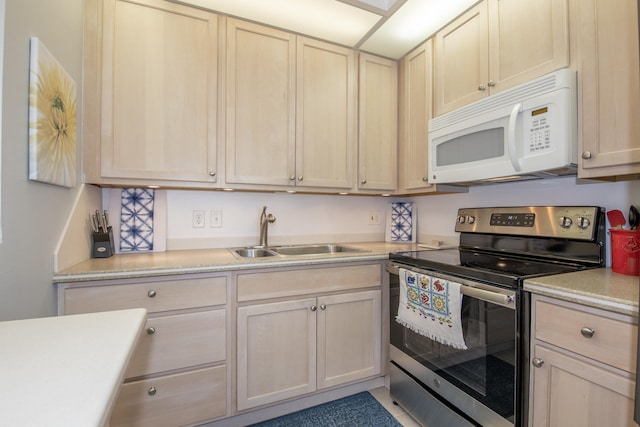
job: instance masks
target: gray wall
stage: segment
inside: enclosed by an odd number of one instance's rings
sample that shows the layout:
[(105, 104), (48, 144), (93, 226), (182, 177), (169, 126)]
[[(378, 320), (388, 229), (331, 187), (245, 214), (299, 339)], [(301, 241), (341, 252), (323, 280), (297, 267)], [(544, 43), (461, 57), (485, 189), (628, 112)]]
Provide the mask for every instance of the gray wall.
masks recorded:
[(3, 241), (0, 245), (0, 320), (6, 320), (56, 315), (56, 300), (51, 278), (53, 270), (53, 254), (79, 188), (69, 189), (28, 180), (28, 105), (29, 83), (29, 37), (37, 36), (77, 83), (78, 120), (78, 146), (80, 148), (83, 0), (6, 0), (5, 19), (3, 92), (2, 96), (1, 181), (1, 199)]

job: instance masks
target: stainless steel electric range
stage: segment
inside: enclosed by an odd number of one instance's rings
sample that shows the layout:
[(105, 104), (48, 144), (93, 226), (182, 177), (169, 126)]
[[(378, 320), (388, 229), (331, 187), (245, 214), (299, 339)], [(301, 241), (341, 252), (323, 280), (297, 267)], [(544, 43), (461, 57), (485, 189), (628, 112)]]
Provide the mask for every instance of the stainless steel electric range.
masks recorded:
[[(458, 249), (402, 252), (391, 254), (387, 267), (390, 285), (390, 322), (391, 396), (422, 425), (429, 427), (478, 426), (527, 426), (527, 395), (529, 368), (529, 297), (522, 289), (524, 279), (605, 266), (606, 235), (604, 208), (589, 206), (536, 206), (529, 207), (467, 208), (458, 210), (455, 231), (461, 233)], [(460, 319), (467, 349), (460, 350), (425, 337), (396, 322), (400, 297), (399, 277), (407, 271), (459, 283), (462, 296)]]

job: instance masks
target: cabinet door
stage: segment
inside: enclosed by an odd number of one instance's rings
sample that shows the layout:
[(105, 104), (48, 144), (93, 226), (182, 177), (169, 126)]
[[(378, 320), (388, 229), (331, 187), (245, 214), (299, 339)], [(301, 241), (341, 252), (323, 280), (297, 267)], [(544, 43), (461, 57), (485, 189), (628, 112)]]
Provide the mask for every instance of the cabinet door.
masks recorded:
[(214, 182), (216, 178), (217, 16), (201, 10), (158, 0), (104, 0), (102, 74), (101, 176), (108, 178), (131, 178), (136, 179)]
[(439, 115), (487, 96), (488, 68), (488, 28), (487, 3), (483, 1), (453, 21), (437, 33), (435, 37), (435, 115)]
[(581, 61), (579, 68), (579, 112), (580, 116), (579, 151), (582, 157), (579, 164), (578, 177), (590, 178), (634, 174), (640, 173), (640, 83), (638, 31), (638, 6), (635, 0), (583, 0), (578, 3), (580, 27), (579, 38)]
[(318, 388), (328, 387), (372, 376), (380, 373), (381, 337), (381, 291), (376, 290), (346, 294), (342, 294), (318, 298)]
[(359, 97), (358, 180), (358, 188), (376, 190), (395, 190), (397, 185), (397, 157), (398, 135), (397, 129), (398, 105), (398, 62), (362, 53), (359, 58)]
[(349, 189), (353, 186), (354, 165), (355, 99), (356, 92), (354, 50), (298, 36), (297, 53), (296, 178), (299, 185), (316, 187), (339, 188)]
[(405, 190), (425, 189), (432, 186), (428, 183), (428, 122), (432, 117), (432, 40), (428, 41), (402, 59), (400, 117), (399, 159), (400, 169), (400, 189)]
[(569, 65), (568, 0), (489, 0), (488, 6), (489, 26), (489, 80), (488, 85), (492, 94), (555, 71)]
[(315, 391), (316, 387), (316, 325), (315, 298), (240, 307), (237, 314), (237, 403), (238, 411)]
[(289, 178), (295, 174), (295, 35), (269, 28), (228, 18), (227, 27), (226, 123), (226, 182), (237, 183), (284, 185), (295, 184)]
[(633, 413), (635, 386), (634, 381), (629, 377), (606, 370), (600, 367), (555, 351), (537, 344), (534, 348), (533, 357), (545, 361), (540, 368), (532, 367), (532, 398), (530, 419), (532, 427), (582, 427), (615, 426), (634, 426)]

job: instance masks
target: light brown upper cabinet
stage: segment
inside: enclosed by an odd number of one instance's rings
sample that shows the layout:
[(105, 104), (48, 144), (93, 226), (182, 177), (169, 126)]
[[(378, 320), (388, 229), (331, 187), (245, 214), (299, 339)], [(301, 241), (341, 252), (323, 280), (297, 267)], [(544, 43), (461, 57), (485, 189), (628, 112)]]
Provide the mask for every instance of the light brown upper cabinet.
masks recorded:
[(399, 139), (400, 191), (417, 190), (424, 190), (434, 186), (428, 183), (428, 122), (432, 116), (432, 70), (433, 56), (432, 40), (430, 39), (401, 59), (401, 73), (399, 121), (400, 127)]
[(358, 188), (362, 190), (383, 190), (393, 191), (397, 188), (398, 106), (398, 62), (363, 53), (359, 54), (359, 119), (358, 158)]
[(217, 15), (197, 9), (159, 0), (105, 0), (101, 2), (89, 2), (88, 10), (95, 8), (95, 18), (88, 20), (86, 32), (89, 36), (88, 57), (85, 61), (86, 69), (91, 72), (85, 85), (89, 91), (86, 113), (89, 117), (84, 125), (93, 127), (83, 135), (86, 143), (84, 172), (89, 183), (123, 184), (148, 183), (187, 186), (213, 186), (217, 178), (216, 154), (217, 54)]
[(356, 97), (356, 71), (355, 52), (350, 49), (299, 36), (297, 42), (296, 152), (295, 170), (291, 170), (290, 179), (303, 186), (348, 189), (352, 188), (355, 168)]
[(295, 78), (296, 36), (290, 33), (234, 19), (227, 18), (226, 101), (226, 169), (225, 174), (227, 183), (289, 186), (296, 181), (289, 178), (295, 175), (295, 116), (296, 94)]
[(574, 3), (578, 11), (578, 34), (580, 58), (578, 62), (579, 88), (579, 161), (578, 176), (582, 178), (621, 177), (640, 173), (640, 80), (638, 26), (638, 6), (636, 0), (581, 0)]
[(484, 0), (453, 21), (435, 35), (435, 115), (442, 114), (502, 90), (515, 86), (569, 65), (569, 47), (568, 0)]
[(350, 189), (353, 185), (355, 141), (355, 69), (355, 56), (352, 50), (262, 26), (228, 18), (227, 23), (226, 123), (226, 162), (225, 181), (232, 187), (236, 184), (276, 186), (291, 186)]

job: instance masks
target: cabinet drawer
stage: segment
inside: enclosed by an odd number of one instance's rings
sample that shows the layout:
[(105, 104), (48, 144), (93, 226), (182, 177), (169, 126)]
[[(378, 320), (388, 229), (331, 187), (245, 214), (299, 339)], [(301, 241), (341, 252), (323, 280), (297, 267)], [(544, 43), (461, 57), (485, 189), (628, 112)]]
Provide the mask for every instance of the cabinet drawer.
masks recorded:
[(346, 290), (377, 286), (381, 286), (381, 266), (377, 264), (368, 265), (333, 267), (280, 271), (264, 271), (256, 273), (238, 274), (237, 279), (238, 301), (246, 301), (258, 299), (273, 298), (297, 295), (308, 293), (316, 293)]
[(162, 281), (116, 285), (107, 285), (65, 289), (64, 298), (64, 314), (73, 314), (134, 308), (145, 308), (149, 313), (222, 304), (226, 303), (226, 277), (213, 277), (208, 278)]
[(221, 361), (226, 358), (226, 310), (217, 310), (153, 318), (149, 318), (146, 323), (145, 330), (140, 339), (125, 375), (128, 378), (165, 371)]
[(186, 425), (226, 415), (226, 365), (214, 367), (151, 379), (127, 383), (122, 386), (110, 420), (110, 427), (116, 427), (132, 426), (139, 427), (150, 427)]
[[(558, 305), (537, 301), (535, 307), (535, 338), (552, 344), (626, 371), (631, 372), (636, 372), (636, 358), (637, 326), (623, 321)], [(591, 338), (585, 337), (581, 332), (582, 328), (589, 328), (595, 331)]]

